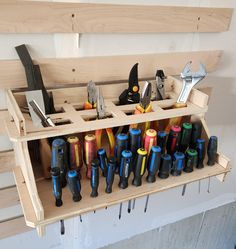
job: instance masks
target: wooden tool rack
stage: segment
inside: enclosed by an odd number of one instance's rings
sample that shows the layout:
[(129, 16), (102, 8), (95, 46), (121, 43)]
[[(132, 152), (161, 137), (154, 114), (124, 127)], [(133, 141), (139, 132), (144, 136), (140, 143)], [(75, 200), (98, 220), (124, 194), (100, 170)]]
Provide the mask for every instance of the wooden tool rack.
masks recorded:
[[(43, 235), (45, 226), (51, 223), (91, 211), (150, 194), (162, 191), (210, 177), (215, 176), (222, 182), (230, 170), (229, 159), (219, 153), (216, 165), (212, 167), (206, 166), (202, 169), (197, 169), (190, 174), (184, 173), (180, 176), (176, 177), (171, 176), (166, 180), (159, 179), (154, 183), (150, 184), (143, 180), (143, 185), (139, 187), (131, 186), (124, 190), (118, 189), (118, 179), (116, 175), (112, 194), (105, 194), (105, 179), (100, 176), (99, 194), (97, 198), (90, 198), (90, 183), (84, 176), (81, 181), (82, 189), (82, 200), (77, 203), (73, 202), (68, 189), (63, 189), (63, 206), (59, 208), (54, 206), (54, 198), (51, 192), (51, 181), (44, 179), (38, 170), (40, 166), (32, 157), (29, 152), (28, 145), (29, 141), (58, 136), (81, 133), (98, 129), (112, 127), (157, 120), (161, 123), (172, 117), (183, 116), (183, 120), (201, 120), (203, 127), (202, 135), (207, 141), (210, 135), (204, 116), (208, 108), (208, 95), (198, 89), (193, 89), (186, 107), (178, 109), (171, 108), (175, 102), (182, 86), (182, 82), (175, 78), (170, 76), (166, 79), (166, 90), (168, 98), (162, 101), (152, 101), (153, 112), (139, 115), (132, 115), (136, 105), (117, 106), (118, 95), (127, 87), (127, 79), (129, 70), (134, 63), (140, 62), (139, 78), (152, 80), (157, 67), (163, 69), (167, 75), (178, 75), (188, 60), (205, 63), (208, 72), (214, 71), (223, 51), (197, 51), (192, 52), (140, 55), (111, 56), (103, 57), (52, 59), (38, 59), (34, 61), (41, 67), (45, 85), (49, 87), (53, 94), (55, 106), (58, 113), (49, 115), (57, 125), (57, 127), (35, 128), (29, 115), (22, 112), (21, 108), (26, 106), (25, 92), (21, 88), (27, 86), (23, 68), (18, 60), (10, 61), (0, 61), (0, 78), (3, 79), (2, 87), (7, 88), (6, 92), (9, 115), (5, 119), (8, 134), (14, 145), (17, 166), (14, 170), (15, 178), (27, 226), (37, 228), (39, 235)], [(161, 32), (220, 32), (228, 29), (232, 13), (232, 9), (223, 9), (211, 8), (148, 6), (107, 5), (93, 4), (35, 3), (26, 2), (24, 3), (3, 3), (0, 9), (0, 31), (5, 33), (38, 32), (76, 32), (83, 33), (100, 32), (104, 33)], [(96, 110), (82, 110), (82, 106), (87, 97), (85, 84), (90, 80), (97, 81), (102, 90), (109, 118), (101, 120), (96, 120)], [(37, 6), (37, 18), (31, 15), (29, 11)], [(19, 11), (16, 19), (12, 14), (16, 7)], [(29, 20), (25, 26), (20, 25), (19, 20)], [(166, 15), (171, 18), (163, 23), (163, 19)], [(41, 20), (40, 25), (35, 26), (35, 20)], [(123, 10), (129, 8), (129, 17)], [(139, 20), (135, 17), (141, 14)], [(48, 17), (43, 18), (46, 12)], [(160, 21), (164, 26), (159, 25)]]

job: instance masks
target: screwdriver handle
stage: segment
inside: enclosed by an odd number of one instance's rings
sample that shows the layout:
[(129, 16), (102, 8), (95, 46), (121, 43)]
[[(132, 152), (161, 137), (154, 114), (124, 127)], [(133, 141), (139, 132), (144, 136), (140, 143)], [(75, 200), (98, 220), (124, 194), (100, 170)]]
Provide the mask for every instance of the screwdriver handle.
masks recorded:
[(73, 201), (76, 202), (80, 201), (82, 198), (80, 193), (81, 191), (81, 186), (79, 176), (76, 170), (72, 170), (68, 171), (67, 175), (67, 179), (69, 187), (70, 190), (73, 196)]
[(148, 175), (146, 179), (148, 183), (149, 182), (152, 183), (156, 181), (156, 175), (158, 170), (160, 166), (161, 158), (161, 148), (158, 146), (152, 146), (150, 155), (149, 155), (147, 167), (148, 171)]
[(107, 171), (106, 182), (106, 188), (105, 192), (107, 193), (111, 193), (112, 191), (112, 187), (114, 180), (115, 169), (116, 165), (116, 161), (114, 157), (112, 157), (109, 159)]
[(181, 131), (181, 135), (178, 151), (185, 153), (187, 149), (189, 146), (191, 138), (192, 126), (192, 124), (190, 123), (184, 123), (183, 122)]
[(202, 129), (202, 125), (201, 122), (195, 122), (193, 123), (192, 124), (192, 131), (191, 136), (190, 145), (189, 147), (193, 149), (196, 149), (197, 142), (198, 141), (196, 140), (201, 138)]
[(119, 173), (121, 162), (122, 157), (122, 153), (123, 151), (128, 149), (128, 135), (124, 133), (119, 133), (117, 136), (116, 140), (115, 151), (115, 156), (117, 161), (115, 162), (117, 162), (116, 167), (116, 173)]
[(171, 128), (168, 136), (166, 150), (167, 148), (167, 153), (171, 155), (172, 157), (173, 155), (176, 151), (179, 145), (180, 140), (181, 136), (181, 127), (176, 125), (172, 126)]
[(90, 195), (92, 197), (97, 197), (98, 195), (99, 178), (99, 160), (96, 158), (92, 160), (91, 165), (91, 178), (90, 180), (92, 191)]
[(196, 148), (198, 155), (198, 159), (197, 168), (199, 168), (199, 169), (204, 167), (204, 163), (203, 163), (204, 161), (206, 149), (205, 151), (205, 140), (203, 139), (197, 139), (196, 142)]
[(54, 196), (56, 201), (55, 204), (58, 208), (59, 207), (63, 205), (62, 198), (62, 188), (60, 178), (60, 168), (58, 167), (53, 167), (55, 168), (51, 168), (52, 181), (53, 193)]
[(161, 149), (161, 154), (165, 154), (167, 139), (167, 133), (164, 131), (158, 131), (157, 136), (157, 144)]
[[(180, 126), (182, 119), (182, 117), (176, 117), (169, 119), (168, 125), (166, 126), (165, 130), (168, 134), (171, 128), (171, 126), (176, 125)], [(187, 104), (185, 103), (175, 103), (172, 108), (174, 109), (177, 108), (182, 108), (187, 107)]]
[(135, 158), (137, 154), (137, 150), (141, 147), (141, 129), (133, 128), (132, 127), (129, 131), (129, 150), (131, 150), (133, 157), (134, 158)]
[(128, 186), (128, 179), (130, 175), (132, 168), (132, 162), (133, 164), (132, 156), (132, 152), (128, 150), (124, 150), (123, 152), (122, 150), (122, 157), (120, 165), (120, 173), (119, 171), (120, 178), (119, 187), (123, 189), (127, 188)]
[(211, 136), (208, 143), (207, 153), (208, 155), (208, 161), (207, 163), (209, 166), (213, 166), (216, 162), (217, 155), (218, 139), (216, 136)]
[(100, 167), (102, 171), (103, 176), (106, 177), (107, 175), (108, 165), (108, 161), (106, 151), (104, 148), (100, 148), (99, 150), (98, 148), (97, 155), (98, 158), (100, 163)]
[(147, 151), (143, 148), (139, 148), (137, 152), (137, 154), (136, 159), (134, 165), (134, 178), (132, 184), (136, 186), (141, 186), (142, 182), (142, 177), (144, 174), (146, 169), (147, 161)]

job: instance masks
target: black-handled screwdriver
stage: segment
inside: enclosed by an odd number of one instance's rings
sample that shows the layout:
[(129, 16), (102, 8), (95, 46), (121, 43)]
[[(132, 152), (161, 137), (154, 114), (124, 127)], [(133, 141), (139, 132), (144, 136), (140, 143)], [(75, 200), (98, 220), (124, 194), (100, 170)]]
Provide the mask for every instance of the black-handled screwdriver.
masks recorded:
[(99, 178), (99, 161), (96, 157), (96, 159), (93, 159), (91, 163), (91, 178), (90, 180), (92, 191), (90, 195), (92, 197), (97, 197), (98, 195)]
[(130, 175), (132, 168), (132, 162), (133, 164), (132, 157), (132, 152), (128, 150), (124, 150), (122, 153), (122, 157), (120, 165), (120, 173), (119, 171), (120, 178), (119, 187), (123, 189), (127, 188), (128, 186), (128, 179)]
[(53, 167), (55, 168), (51, 168), (52, 181), (53, 193), (54, 196), (56, 200), (55, 204), (58, 208), (59, 207), (63, 205), (62, 198), (62, 188), (60, 178), (60, 168), (58, 167)]
[(100, 162), (100, 167), (102, 171), (103, 176), (106, 177), (107, 175), (108, 161), (106, 151), (104, 148), (100, 148), (99, 150), (98, 148), (97, 155), (97, 156)]
[(144, 174), (146, 169), (147, 161), (147, 151), (143, 148), (139, 148), (137, 152), (137, 154), (134, 165), (134, 178), (132, 184), (136, 186), (141, 186), (142, 182), (142, 177)]
[(80, 191), (81, 193), (81, 186), (79, 176), (76, 170), (70, 170), (67, 174), (67, 180), (69, 187), (69, 188), (71, 192), (73, 197), (72, 197), (74, 202), (77, 202), (81, 200), (82, 198)]
[(203, 139), (197, 139), (196, 144), (196, 148), (198, 155), (197, 169), (198, 167), (199, 169), (204, 167), (204, 163), (203, 163), (204, 161), (206, 149), (205, 151), (205, 140)]
[(212, 166), (216, 163), (217, 155), (218, 139), (216, 136), (211, 136), (209, 140), (208, 145), (207, 151), (208, 159), (207, 165)]
[(202, 124), (199, 122), (195, 122), (193, 123), (192, 124), (192, 130), (190, 143), (189, 148), (196, 149), (197, 142), (198, 141), (196, 140), (201, 138), (202, 128)]
[(119, 133), (116, 138), (115, 152), (115, 156), (117, 161), (115, 162), (117, 162), (116, 167), (116, 173), (119, 173), (120, 166), (122, 155), (122, 153), (123, 151), (128, 149), (128, 135), (124, 133)]
[(114, 180), (115, 169), (116, 165), (116, 161), (114, 157), (111, 157), (108, 162), (107, 172), (106, 181), (106, 188), (105, 192), (107, 193), (111, 193), (112, 191), (112, 187)]

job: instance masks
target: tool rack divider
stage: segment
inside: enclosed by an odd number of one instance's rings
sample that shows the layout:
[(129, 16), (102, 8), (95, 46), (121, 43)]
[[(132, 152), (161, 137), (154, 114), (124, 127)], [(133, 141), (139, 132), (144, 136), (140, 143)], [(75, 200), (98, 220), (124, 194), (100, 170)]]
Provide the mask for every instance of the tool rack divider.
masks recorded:
[[(24, 134), (19, 133), (19, 130), (15, 128), (11, 120), (6, 120), (9, 136), (14, 141), (25, 141), (69, 134), (91, 131), (98, 129), (127, 125), (135, 123), (141, 123), (145, 121), (152, 121), (165, 119), (173, 117), (197, 114), (204, 114), (207, 110), (208, 96), (196, 89), (191, 94), (190, 100), (187, 104), (187, 107), (174, 109), (171, 108), (175, 102), (181, 88), (182, 82), (172, 77), (168, 77), (167, 82), (167, 89), (172, 89), (172, 91), (167, 94), (172, 98), (161, 101), (152, 101), (153, 108), (152, 112), (139, 115), (129, 115), (134, 112), (136, 104), (120, 106), (115, 105), (116, 99), (105, 99), (105, 101), (107, 112), (112, 117), (106, 119), (96, 120), (96, 110), (82, 110), (76, 111), (75, 106), (83, 106), (83, 103), (65, 103), (57, 108), (61, 109), (65, 112), (49, 115), (55, 123), (60, 122), (67, 122), (67, 124), (59, 125), (55, 127), (46, 127), (38, 128), (34, 127), (31, 119), (28, 114), (21, 114), (25, 127)], [(109, 85), (108, 90), (104, 85), (103, 88), (105, 96), (109, 89), (113, 88), (113, 91), (118, 97), (120, 88), (117, 84), (113, 85)], [(18, 104), (16, 110), (12, 110), (9, 108), (10, 113), (15, 121), (15, 112), (20, 109)], [(16, 103), (15, 97), (12, 102)], [(66, 92), (66, 89), (60, 91)], [(17, 118), (15, 122), (18, 122)]]

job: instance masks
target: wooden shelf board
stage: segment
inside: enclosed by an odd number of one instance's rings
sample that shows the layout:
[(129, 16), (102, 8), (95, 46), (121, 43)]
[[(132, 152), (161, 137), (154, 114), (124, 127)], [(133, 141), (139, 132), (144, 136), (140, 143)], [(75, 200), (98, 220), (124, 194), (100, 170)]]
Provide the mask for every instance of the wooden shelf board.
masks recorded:
[(39, 180), (37, 183), (38, 192), (44, 208), (45, 219), (41, 221), (37, 221), (32, 209), (29, 208), (29, 197), (27, 197), (27, 191), (26, 186), (18, 188), (22, 201), (22, 206), (27, 205), (27, 208), (23, 208), (26, 216), (26, 220), (27, 224), (33, 227), (37, 227), (39, 225), (44, 225), (56, 222), (62, 219), (66, 219), (75, 216), (95, 210), (103, 208), (136, 198), (159, 192), (203, 179), (227, 173), (231, 169), (229, 165), (226, 168), (216, 163), (213, 167), (206, 166), (202, 169), (196, 169), (191, 173), (184, 173), (180, 176), (175, 177), (171, 176), (166, 179), (161, 179), (158, 177), (156, 183), (146, 183), (146, 173), (143, 179), (142, 186), (136, 187), (131, 184), (133, 176), (131, 174), (129, 181), (129, 186), (126, 190), (119, 189), (118, 185), (119, 179), (118, 175), (115, 176), (115, 180), (113, 186), (113, 192), (110, 194), (105, 193), (105, 178), (100, 175), (99, 194), (98, 198), (91, 198), (90, 195), (91, 189), (89, 180), (85, 179), (85, 175), (83, 171), (81, 183), (82, 187), (81, 195), (82, 193), (82, 200), (76, 203), (72, 201), (72, 196), (67, 186), (65, 187), (62, 194), (63, 206), (59, 207), (55, 207), (55, 201), (52, 192), (51, 180)]
[[(1, 3), (0, 12), (0, 32), (7, 33), (142, 33), (165, 32), (220, 32), (228, 30), (233, 12), (233, 8), (217, 8), (173, 6), (161, 6), (129, 5), (107, 4), (81, 3), (33, 2), (10, 2)], [(32, 12), (34, 8), (38, 12)]]

